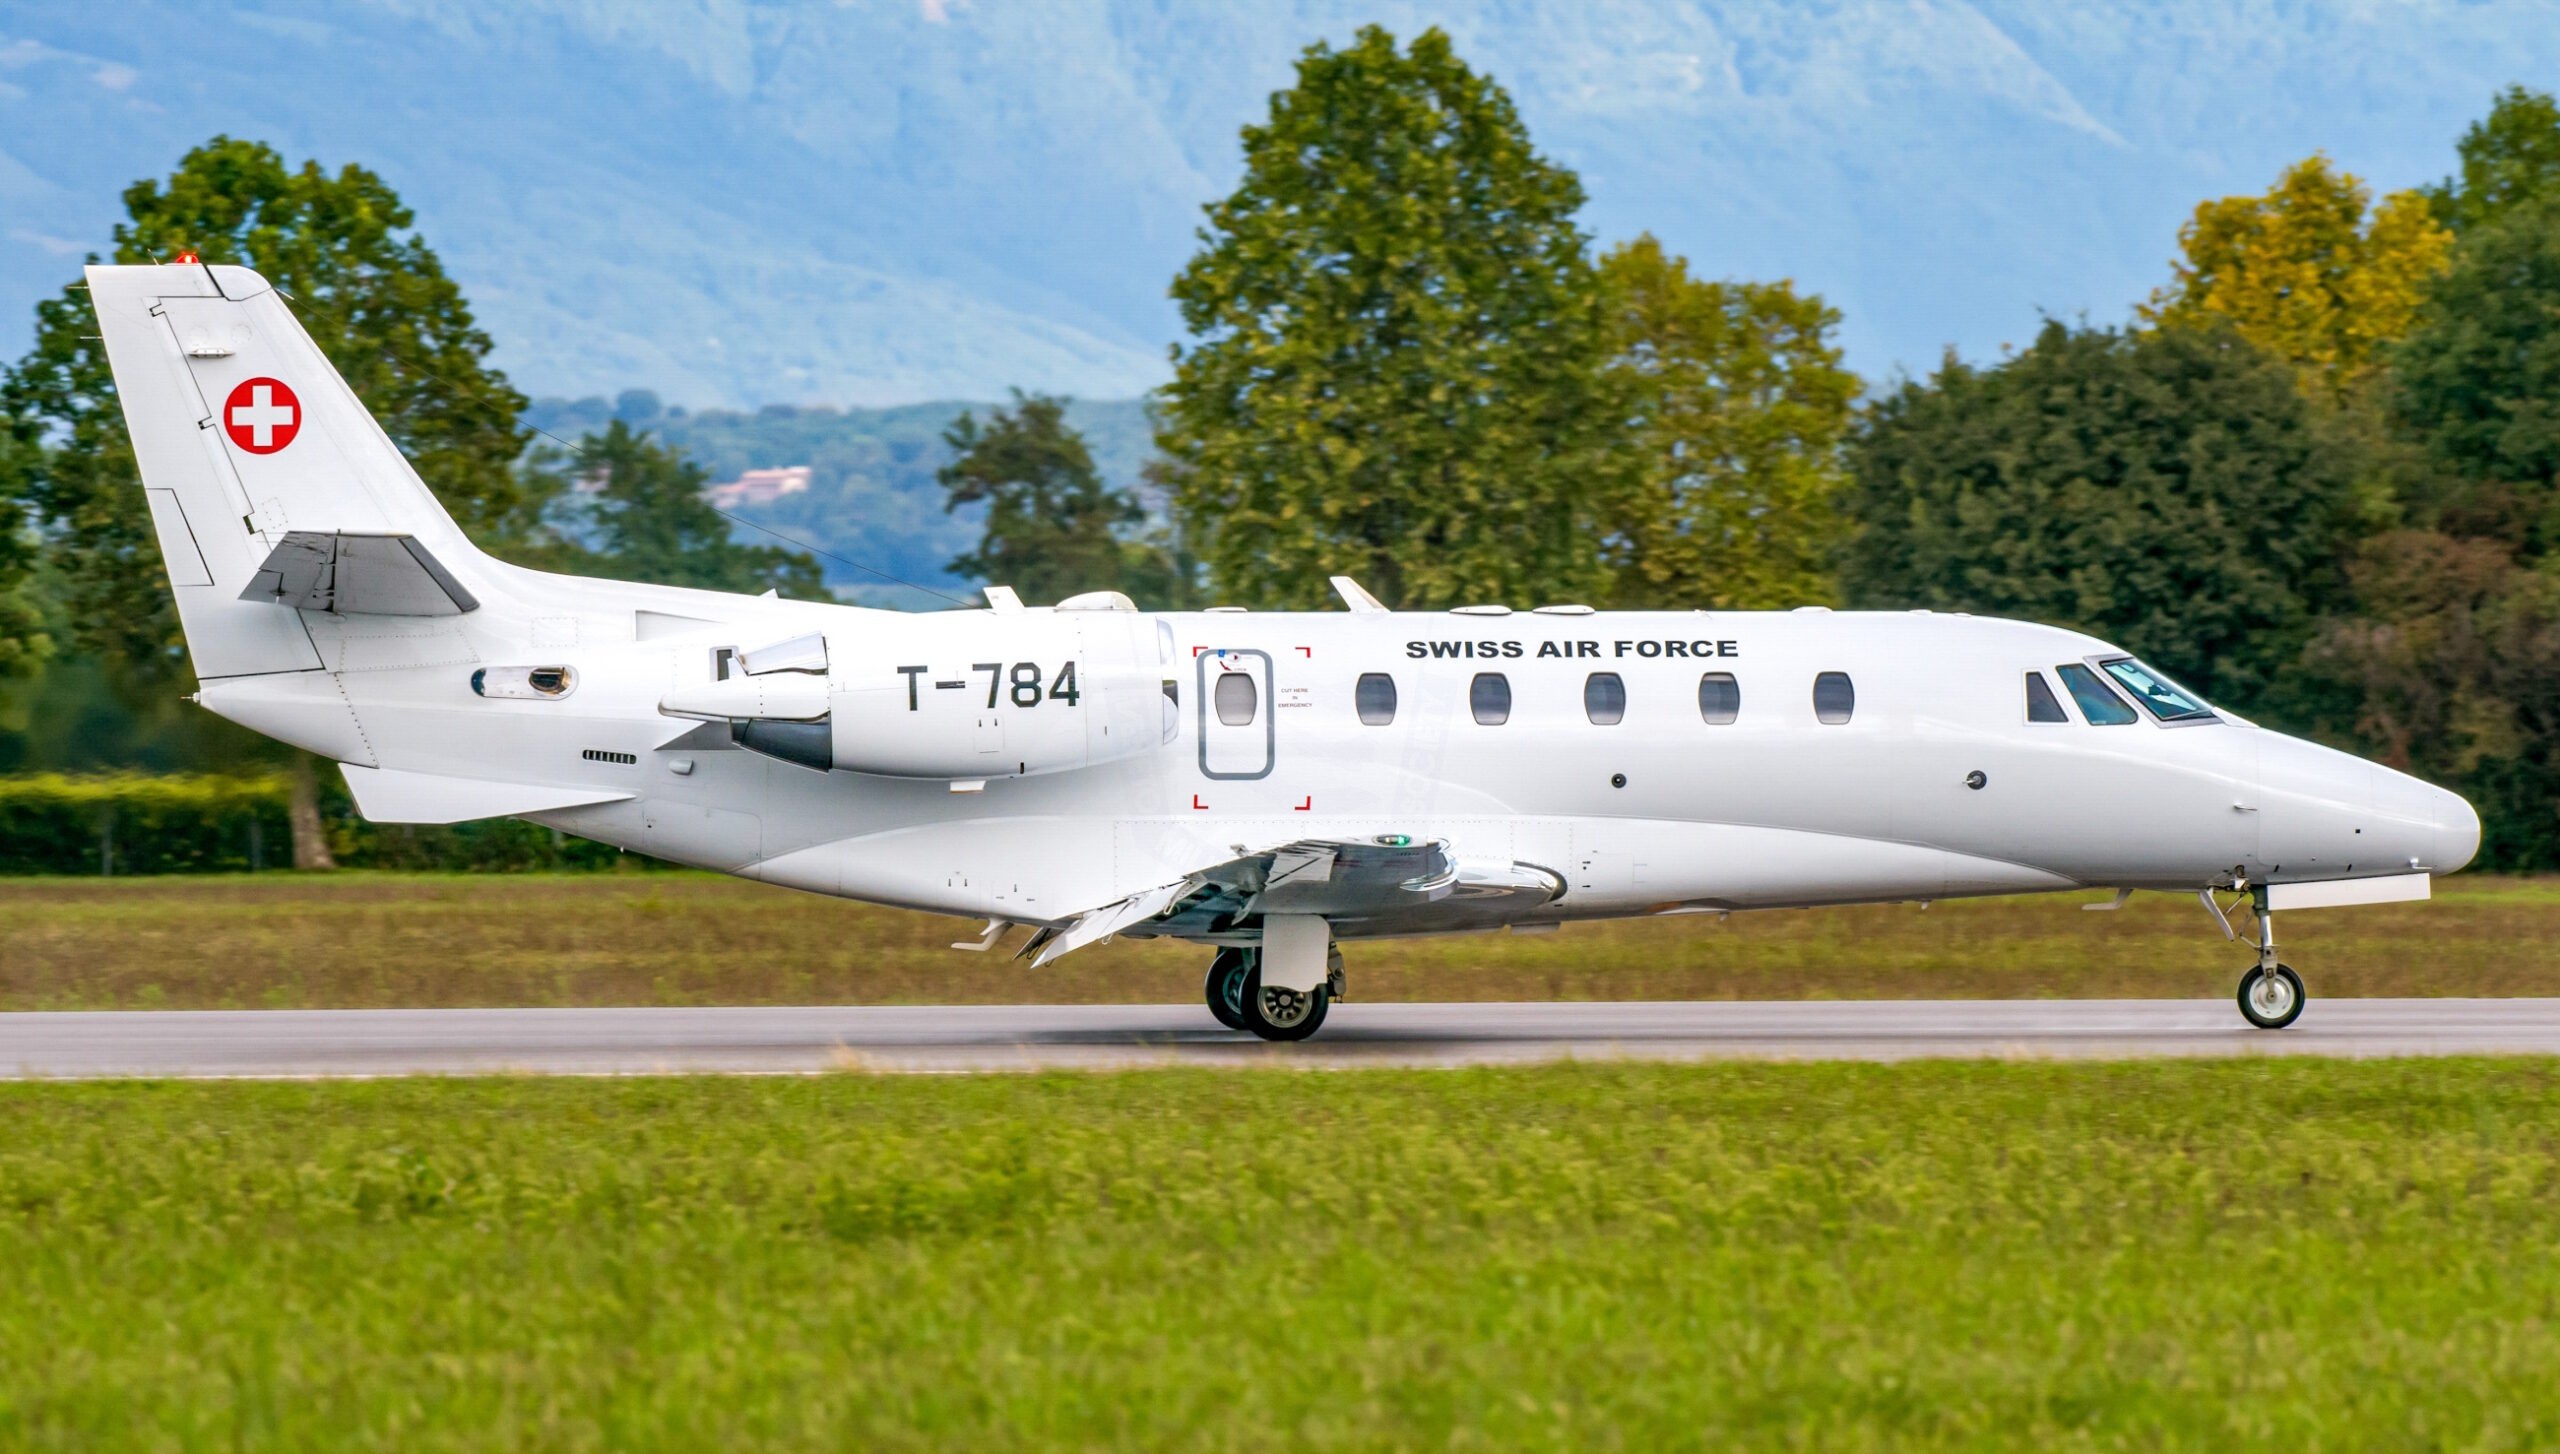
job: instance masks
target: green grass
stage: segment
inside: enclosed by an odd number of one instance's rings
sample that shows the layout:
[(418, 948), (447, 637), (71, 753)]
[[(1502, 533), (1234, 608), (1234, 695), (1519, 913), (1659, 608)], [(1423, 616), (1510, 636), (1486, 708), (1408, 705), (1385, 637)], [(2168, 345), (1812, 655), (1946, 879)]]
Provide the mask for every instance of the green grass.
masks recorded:
[(727, 1080), (21, 1085), (0, 1090), (0, 1447), (15, 1449), (1724, 1448), (2550, 1448), (2560, 1429), (2560, 1063), (2525, 1059), (2326, 1063), (1587, 1066), (1498, 1071)]
[[(948, 949), (980, 926), (699, 874), (442, 875), (276, 873), (222, 877), (0, 880), (0, 1010), (510, 1005), (1105, 1002), (1186, 1002), (1196, 997), (1207, 953), (1196, 946), (1131, 940), (1085, 949), (1036, 972), (1002, 954), (968, 955)], [(2245, 945), (2226, 944), (2193, 898), (2146, 893), (2116, 914), (2077, 911), (2103, 894), (2074, 894), (1908, 905), (1676, 917), (1571, 926), (1550, 936), (1477, 935), (1347, 944), (1353, 997), (1368, 1000), (1651, 999), (1953, 997), (2227, 997), (2251, 959)], [(2440, 885), (2434, 902), (2290, 914), (2281, 939), (2315, 996), (2560, 994), (2560, 877), (2462, 876)]]

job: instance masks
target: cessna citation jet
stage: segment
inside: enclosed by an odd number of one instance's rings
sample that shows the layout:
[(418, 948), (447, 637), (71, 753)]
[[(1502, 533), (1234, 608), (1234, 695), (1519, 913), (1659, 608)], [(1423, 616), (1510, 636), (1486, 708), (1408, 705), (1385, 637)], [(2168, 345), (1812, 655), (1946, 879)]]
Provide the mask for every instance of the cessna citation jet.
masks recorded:
[(2418, 899), (2476, 851), (2479, 819), (2455, 793), (2233, 717), (2108, 642), (2042, 625), (1923, 612), (1598, 613), (1579, 605), (1394, 613), (1342, 578), (1343, 611), (1146, 613), (1106, 590), (1035, 608), (992, 586), (984, 609), (915, 614), (543, 574), (494, 560), (468, 541), (260, 275), (186, 259), (169, 266), (91, 266), (86, 273), (206, 709), (340, 763), (358, 809), (373, 822), (443, 823), (510, 815), (651, 855), (798, 889), (986, 920), (980, 951), (1022, 928), (1035, 965), (1112, 936), (1175, 937), (1212, 947), (1204, 996), (1220, 1022), (1274, 1041), (1310, 1036), (1345, 989), (1339, 942), (1609, 918), (2098, 888), (2191, 893), (2231, 938), (2223, 894), (2252, 902), (2257, 952), (2238, 987), (2240, 1013), (2262, 1029), (2291, 1025), (2305, 1004), (2300, 977), (2277, 959), (2273, 911)]

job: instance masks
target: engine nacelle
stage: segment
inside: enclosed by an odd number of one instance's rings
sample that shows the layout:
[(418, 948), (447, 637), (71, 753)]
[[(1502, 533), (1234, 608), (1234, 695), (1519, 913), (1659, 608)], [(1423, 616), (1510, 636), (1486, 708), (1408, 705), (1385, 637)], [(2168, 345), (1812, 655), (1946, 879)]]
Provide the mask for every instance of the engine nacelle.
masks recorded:
[(958, 781), (1065, 771), (1154, 751), (1173, 737), (1179, 719), (1164, 689), (1172, 647), (1171, 628), (1151, 616), (1124, 609), (929, 613), (902, 617), (872, 632), (835, 631), (746, 650), (729, 678), (667, 693), (660, 709), (671, 715), (727, 721), (738, 745), (805, 766), (888, 776)]

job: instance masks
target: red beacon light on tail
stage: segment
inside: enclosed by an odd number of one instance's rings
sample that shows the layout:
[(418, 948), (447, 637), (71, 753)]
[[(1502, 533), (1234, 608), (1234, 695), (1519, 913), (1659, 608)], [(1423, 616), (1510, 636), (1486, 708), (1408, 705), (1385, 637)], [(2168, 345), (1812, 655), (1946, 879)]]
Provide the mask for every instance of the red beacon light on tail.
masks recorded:
[(199, 264), (201, 260), (198, 254), (192, 251), (185, 251), (178, 254), (173, 260), (173, 265), (184, 265)]

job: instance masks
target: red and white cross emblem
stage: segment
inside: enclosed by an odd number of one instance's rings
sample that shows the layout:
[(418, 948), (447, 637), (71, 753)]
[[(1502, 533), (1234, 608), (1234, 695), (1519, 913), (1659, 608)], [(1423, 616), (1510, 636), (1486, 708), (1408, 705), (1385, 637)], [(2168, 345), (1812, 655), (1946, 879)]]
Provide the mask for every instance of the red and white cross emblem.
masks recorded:
[(302, 416), (297, 396), (280, 380), (262, 377), (243, 381), (231, 391), (223, 407), (223, 424), (232, 442), (244, 451), (260, 455), (275, 453), (290, 444), (299, 431)]

